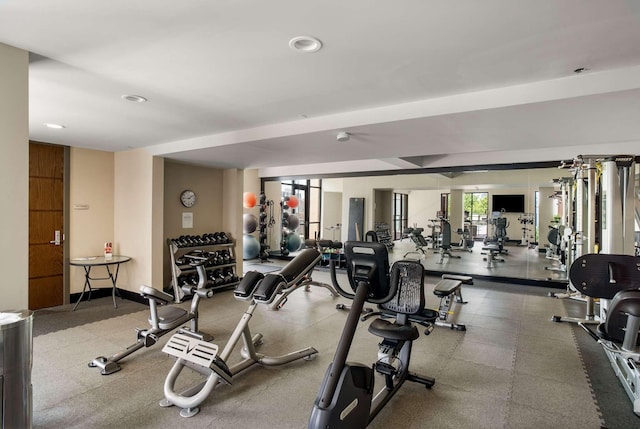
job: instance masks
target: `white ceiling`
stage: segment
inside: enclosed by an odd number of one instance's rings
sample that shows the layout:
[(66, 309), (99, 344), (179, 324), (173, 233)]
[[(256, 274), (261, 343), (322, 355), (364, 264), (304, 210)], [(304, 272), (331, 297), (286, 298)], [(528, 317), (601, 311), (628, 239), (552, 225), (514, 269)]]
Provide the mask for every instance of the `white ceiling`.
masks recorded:
[[(325, 1), (167, 0), (0, 0), (0, 42), (30, 51), (30, 139), (113, 152), (144, 147), (156, 155), (187, 162), (220, 167), (259, 168), (262, 176), (326, 173), (556, 160), (587, 153), (640, 153), (640, 57), (640, 0), (406, 0), (395, 2), (372, 0)], [(295, 52), (288, 47), (289, 39), (308, 34), (323, 40), (323, 49), (314, 54)], [(132, 103), (120, 99), (124, 93), (146, 96), (148, 103)], [(343, 130), (352, 133), (350, 142), (337, 143), (336, 133)], [(64, 130), (49, 130), (43, 123), (64, 123)], [(588, 70), (578, 75), (572, 71), (581, 66)]]

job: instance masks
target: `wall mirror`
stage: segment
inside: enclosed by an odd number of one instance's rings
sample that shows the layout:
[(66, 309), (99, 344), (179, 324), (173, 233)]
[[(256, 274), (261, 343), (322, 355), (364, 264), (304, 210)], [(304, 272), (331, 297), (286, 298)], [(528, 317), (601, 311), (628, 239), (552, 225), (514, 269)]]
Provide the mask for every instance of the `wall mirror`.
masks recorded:
[[(517, 279), (543, 283), (554, 282), (567, 283), (567, 274), (555, 250), (556, 228), (563, 209), (559, 193), (562, 179), (574, 175), (571, 171), (558, 168), (560, 162), (538, 164), (480, 167), (421, 173), (375, 173), (366, 176), (307, 178), (263, 178), (263, 186), (268, 198), (277, 202), (289, 193), (302, 189), (298, 196), (302, 203), (298, 212), (301, 227), (294, 232), (303, 238), (316, 237), (346, 241), (354, 231), (353, 202), (357, 199), (362, 205), (360, 232), (385, 228), (394, 242), (393, 257), (399, 259), (417, 247), (404, 232), (409, 228), (421, 228), (430, 245), (424, 248), (426, 254), (410, 253), (407, 257), (420, 258), (428, 271), (460, 273), (508, 279)], [(499, 216), (506, 230), (505, 253), (491, 267), (485, 259), (487, 251), (482, 249), (496, 237), (496, 225), (494, 219)], [(441, 257), (438, 249), (431, 248), (439, 228), (439, 215), (443, 212), (451, 227), (452, 256)], [(276, 231), (269, 234), (271, 248), (277, 248), (282, 235)]]

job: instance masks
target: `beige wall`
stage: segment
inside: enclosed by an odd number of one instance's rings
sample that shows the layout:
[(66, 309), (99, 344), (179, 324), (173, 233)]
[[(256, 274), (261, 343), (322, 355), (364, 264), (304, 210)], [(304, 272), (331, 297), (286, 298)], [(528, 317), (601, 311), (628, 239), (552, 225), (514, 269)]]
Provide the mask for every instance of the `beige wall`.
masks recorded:
[(153, 201), (163, 196), (163, 183), (154, 184), (153, 179), (159, 174), (154, 172), (154, 168), (162, 168), (163, 160), (152, 157), (144, 148), (115, 153), (114, 174), (114, 237), (113, 244), (115, 253), (132, 257), (132, 261), (122, 266), (118, 280), (118, 288), (136, 292), (142, 284), (162, 288), (162, 237), (154, 226), (156, 221), (163, 225), (163, 214), (161, 210), (153, 211), (158, 203)]
[[(170, 281), (170, 261), (166, 239), (186, 235), (197, 235), (209, 232), (225, 231), (237, 238), (239, 222), (233, 222), (236, 215), (232, 214), (234, 205), (241, 204), (241, 199), (234, 197), (235, 191), (226, 191), (227, 181), (235, 181), (236, 185), (230, 184), (229, 189), (238, 189), (238, 170), (224, 170), (187, 165), (153, 157), (143, 150), (137, 150), (115, 153), (72, 148), (70, 164), (70, 217), (70, 257), (76, 257), (101, 254), (103, 243), (108, 240), (114, 242), (114, 252), (132, 257), (132, 262), (122, 265), (117, 286), (136, 293), (141, 283), (159, 288), (167, 287)], [(188, 209), (181, 205), (179, 196), (183, 189), (193, 189), (198, 198), (196, 205)], [(71, 293), (78, 293), (82, 290), (84, 277), (81, 270), (71, 269)], [(183, 212), (191, 212), (193, 216), (193, 228), (182, 228), (182, 216)], [(107, 281), (94, 281), (96, 287), (108, 286)], [(235, 202), (227, 202), (231, 198), (236, 198)]]
[(335, 227), (342, 222), (342, 192), (325, 192), (323, 186), (322, 214), (321, 225), (321, 238), (330, 239), (341, 240), (341, 227), (338, 229), (328, 229), (326, 228)]
[(0, 43), (0, 146), (2, 153), (0, 160), (0, 195), (4, 204), (2, 215), (2, 240), (0, 240), (0, 271), (4, 274), (0, 286), (0, 310), (20, 310), (28, 308), (28, 199), (29, 192), (28, 179), (29, 138), (28, 119), (28, 52)]
[[(114, 242), (114, 153), (101, 151), (76, 148), (70, 148), (69, 183), (69, 220), (70, 228), (66, 236), (69, 246), (69, 257), (73, 258), (90, 256), (102, 254), (104, 242), (109, 241)], [(84, 285), (84, 270), (80, 267), (70, 267), (70, 293), (80, 293)], [(98, 287), (110, 287), (110, 282), (103, 280), (95, 280), (92, 285)], [(107, 272), (102, 272), (103, 268), (94, 268), (95, 272), (94, 276), (104, 277)]]
[[(223, 196), (223, 170), (194, 166), (166, 160), (164, 170), (164, 226), (163, 237), (168, 238), (176, 238), (182, 235), (198, 235), (209, 233), (225, 231), (223, 223), (223, 208), (225, 204)], [(163, 286), (167, 286), (171, 280), (170, 271), (170, 259), (168, 245), (164, 241), (162, 246), (164, 258), (163, 259), (164, 275)], [(197, 197), (196, 204), (190, 208), (185, 208), (181, 203), (179, 197), (182, 191), (188, 189), (193, 190)], [(193, 213), (193, 228), (183, 228), (182, 217), (184, 213)]]

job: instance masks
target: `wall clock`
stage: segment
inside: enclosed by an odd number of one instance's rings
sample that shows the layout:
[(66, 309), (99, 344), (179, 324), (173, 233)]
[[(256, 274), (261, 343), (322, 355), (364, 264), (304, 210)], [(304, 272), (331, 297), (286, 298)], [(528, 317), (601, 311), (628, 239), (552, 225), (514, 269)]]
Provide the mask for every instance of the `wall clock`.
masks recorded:
[(196, 194), (191, 190), (184, 190), (180, 195), (180, 200), (183, 206), (189, 208), (193, 207), (195, 205), (196, 201)]

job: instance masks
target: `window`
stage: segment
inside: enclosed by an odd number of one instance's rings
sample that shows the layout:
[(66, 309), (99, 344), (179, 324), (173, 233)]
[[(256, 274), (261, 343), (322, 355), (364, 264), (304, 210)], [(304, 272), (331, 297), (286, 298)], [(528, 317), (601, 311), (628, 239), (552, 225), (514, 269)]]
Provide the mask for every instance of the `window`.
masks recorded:
[(290, 213), (296, 215), (299, 220), (299, 225), (296, 231), (303, 239), (314, 238), (318, 238), (320, 234), (321, 198), (321, 179), (314, 179), (312, 180), (303, 180), (287, 181), (281, 182), (281, 197), (284, 198), (290, 195), (295, 195), (298, 200), (298, 205), (294, 208), (290, 208)]
[(398, 240), (402, 238), (402, 233), (408, 226), (408, 194), (394, 193), (393, 196), (393, 235), (395, 240)]
[(474, 192), (470, 193), (464, 193), (464, 200), (465, 224), (469, 224), (469, 228), (473, 238), (479, 237), (482, 238), (486, 237), (487, 231), (488, 201), (488, 193), (484, 192)]

